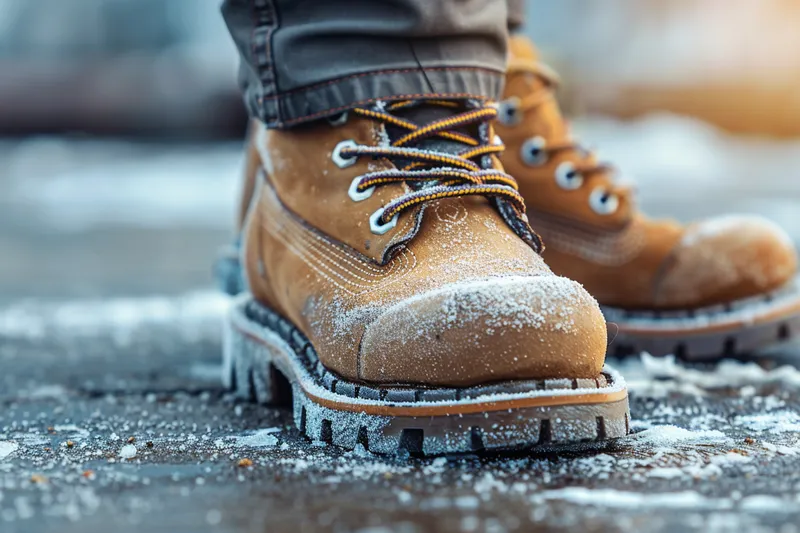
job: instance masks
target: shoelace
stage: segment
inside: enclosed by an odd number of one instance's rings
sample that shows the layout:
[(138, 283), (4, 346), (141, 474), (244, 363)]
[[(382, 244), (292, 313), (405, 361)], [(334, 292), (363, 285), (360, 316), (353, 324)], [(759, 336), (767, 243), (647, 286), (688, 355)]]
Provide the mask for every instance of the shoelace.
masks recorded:
[[(614, 167), (606, 163), (599, 163), (592, 161), (593, 153), (572, 138), (554, 142), (549, 141), (541, 147), (545, 154), (560, 152), (570, 152), (569, 159), (575, 172), (583, 176), (589, 176), (593, 174), (603, 174), (608, 177), (606, 187), (609, 195), (621, 196), (630, 194), (630, 189), (614, 183), (608, 174), (614, 171)], [(560, 78), (558, 74), (545, 64), (523, 60), (510, 60), (507, 69), (509, 75), (522, 73), (534, 75), (544, 81), (544, 86), (539, 90), (532, 91), (524, 97), (517, 99), (516, 106), (521, 115), (555, 99), (554, 90), (560, 83)]]
[[(345, 159), (363, 157), (384, 158), (394, 163), (398, 168), (367, 173), (356, 178), (350, 188), (358, 195), (370, 194), (375, 187), (397, 182), (422, 183), (422, 186), (393, 200), (372, 216), (373, 229), (394, 223), (402, 212), (415, 206), (439, 199), (475, 195), (500, 197), (509, 201), (521, 214), (525, 214), (525, 206), (515, 181), (510, 175), (493, 166), (491, 155), (501, 153), (505, 147), (487, 134), (487, 139), (482, 140), (454, 130), (469, 125), (486, 125), (486, 132), (492, 131), (487, 124), (497, 116), (496, 107), (484, 106), (421, 125), (391, 114), (401, 109), (420, 104), (457, 108), (458, 104), (446, 101), (404, 101), (371, 109), (359, 108), (352, 110), (358, 115), (389, 124), (408, 132), (386, 146), (359, 145), (353, 142), (341, 148), (338, 154)], [(409, 145), (433, 137), (439, 137), (464, 144), (467, 148), (457, 153), (417, 148)]]

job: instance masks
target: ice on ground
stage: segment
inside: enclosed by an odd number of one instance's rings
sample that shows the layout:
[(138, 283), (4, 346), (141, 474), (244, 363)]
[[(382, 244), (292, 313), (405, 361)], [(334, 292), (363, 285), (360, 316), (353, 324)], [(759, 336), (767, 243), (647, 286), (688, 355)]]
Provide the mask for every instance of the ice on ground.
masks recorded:
[(123, 459), (130, 459), (136, 456), (137, 452), (135, 445), (131, 444), (127, 444), (121, 448), (119, 453), (119, 457)]
[(230, 298), (215, 291), (198, 291), (172, 297), (162, 296), (55, 302), (31, 300), (14, 304), (0, 310), (0, 336), (15, 338), (40, 339), (53, 332), (75, 336), (95, 335), (102, 330), (110, 330), (121, 342), (138, 329), (145, 326), (162, 325), (180, 330), (186, 335), (200, 335), (203, 328), (198, 327), (210, 321), (218, 322), (230, 306)]
[(19, 449), (19, 445), (15, 442), (9, 441), (0, 441), (0, 460), (2, 460), (9, 456), (17, 450)]
[(248, 447), (254, 448), (273, 447), (277, 445), (279, 440), (273, 435), (281, 430), (278, 428), (267, 428), (269, 429), (262, 430), (250, 435), (235, 438), (235, 446)]

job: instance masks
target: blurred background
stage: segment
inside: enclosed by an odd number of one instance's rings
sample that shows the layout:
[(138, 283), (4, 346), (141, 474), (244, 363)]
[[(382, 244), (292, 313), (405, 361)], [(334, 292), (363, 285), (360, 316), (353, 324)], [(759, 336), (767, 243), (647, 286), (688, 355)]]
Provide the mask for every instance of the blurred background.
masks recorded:
[[(245, 117), (236, 86), (236, 55), (219, 14), (219, 0), (0, 0), (0, 293), (0, 301), (24, 297), (72, 298), (125, 294), (176, 293), (210, 284), (210, 265), (218, 245), (229, 240), (237, 191)], [(535, 0), (529, 3), (528, 33), (537, 41), (546, 60), (560, 71), (565, 82), (560, 96), (580, 136), (639, 184), (641, 202), (651, 214), (686, 219), (732, 211), (764, 213), (800, 237), (797, 209), (800, 183), (794, 176), (800, 157), (800, 0)]]

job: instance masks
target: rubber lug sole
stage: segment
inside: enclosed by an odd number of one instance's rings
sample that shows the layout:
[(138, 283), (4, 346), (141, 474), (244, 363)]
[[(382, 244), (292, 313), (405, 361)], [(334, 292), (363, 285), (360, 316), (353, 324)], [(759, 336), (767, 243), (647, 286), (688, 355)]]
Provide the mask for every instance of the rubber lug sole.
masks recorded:
[(674, 355), (683, 360), (709, 360), (746, 355), (795, 338), (800, 332), (800, 286), (796, 280), (781, 289), (771, 293), (723, 305), (693, 310), (663, 312), (631, 311), (607, 307), (602, 308), (608, 324), (611, 343), (609, 353), (619, 357), (647, 352), (654, 356)]
[(267, 404), (291, 402), (296, 427), (309, 438), (350, 449), (360, 445), (373, 453), (390, 454), (434, 455), (465, 452), (568, 448), (577, 444), (618, 438), (629, 434), (630, 420), (627, 392), (624, 381), (616, 372), (608, 368), (596, 379), (527, 380), (456, 389), (381, 387), (349, 382), (329, 372), (318, 360), (312, 346), (295, 326), (243, 294), (236, 301), (227, 320), (224, 347), (225, 384), (241, 398)]

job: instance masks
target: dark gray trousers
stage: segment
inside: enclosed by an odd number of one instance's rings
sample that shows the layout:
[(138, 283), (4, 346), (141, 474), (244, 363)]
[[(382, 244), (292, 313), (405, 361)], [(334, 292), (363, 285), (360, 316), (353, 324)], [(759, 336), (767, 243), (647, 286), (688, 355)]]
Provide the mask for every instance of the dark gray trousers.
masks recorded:
[(434, 97), (453, 98), (496, 99), (501, 91), (506, 58), (507, 30), (522, 24), (522, 0), (224, 0), (222, 12), (241, 56), (240, 83), (249, 113), (272, 128), (283, 128), (339, 113), (345, 110), (379, 100)]

